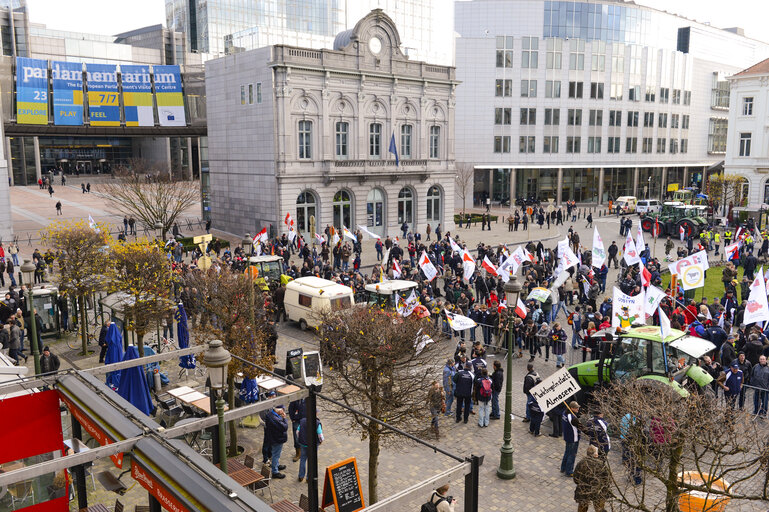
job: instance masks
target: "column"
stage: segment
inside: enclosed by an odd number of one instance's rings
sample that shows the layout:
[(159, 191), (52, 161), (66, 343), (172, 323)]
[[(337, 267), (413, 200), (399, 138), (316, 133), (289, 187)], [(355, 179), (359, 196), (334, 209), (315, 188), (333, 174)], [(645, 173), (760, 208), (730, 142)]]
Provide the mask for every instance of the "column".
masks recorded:
[(35, 154), (35, 162), (36, 178), (39, 179), (42, 177), (41, 170), (40, 151), (39, 144), (39, 140), (36, 136), (33, 138), (33, 142)]
[(187, 164), (189, 175), (188, 173), (188, 178), (191, 182), (194, 176), (192, 158), (192, 138), (188, 137), (186, 140), (187, 146)]
[(563, 175), (563, 168), (558, 168), (557, 179), (556, 203), (556, 205), (560, 206), (562, 202)]
[(515, 209), (515, 202), (517, 198), (516, 193), (516, 181), (517, 175), (516, 168), (510, 168), (510, 182), (509, 186), (510, 192), (510, 205), (511, 209)]
[(684, 167), (683, 176), (682, 182), (679, 189), (683, 189), (687, 187), (689, 182), (689, 169), (688, 167)]
[(638, 189), (639, 173), (640, 169), (636, 167), (636, 168), (633, 169), (633, 196), (638, 197)]
[[(493, 201), (493, 185), (494, 169), (489, 169), (488, 172), (488, 183), (489, 181), (488, 190), (488, 194), (489, 198)], [(485, 207), (485, 202), (481, 205), (484, 209)]]
[(598, 202), (597, 200), (598, 205), (602, 205), (603, 203), (604, 176), (604, 169), (603, 167), (599, 169), (598, 197)]
[(5, 137), (5, 154), (7, 165), (7, 169), (8, 175), (10, 179), (9, 185), (14, 187), (13, 167), (11, 155), (11, 146), (9, 137)]
[(667, 189), (667, 167), (663, 167), (661, 173), (660, 196), (660, 200), (664, 200)]

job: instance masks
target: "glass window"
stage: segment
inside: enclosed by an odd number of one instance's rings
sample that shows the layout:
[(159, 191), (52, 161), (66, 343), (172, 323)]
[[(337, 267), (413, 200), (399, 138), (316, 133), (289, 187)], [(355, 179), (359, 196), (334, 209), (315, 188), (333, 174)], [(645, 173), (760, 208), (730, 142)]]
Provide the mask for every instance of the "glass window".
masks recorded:
[(537, 96), (537, 80), (521, 80), (521, 97), (529, 97), (533, 98)]
[[(668, 88), (660, 88), (660, 103), (668, 103), (669, 101), (669, 97), (670, 89)], [(727, 105), (728, 107), (728, 103), (727, 101)]]
[(544, 136), (543, 153), (558, 153), (559, 142), (559, 138), (556, 136)]
[(661, 113), (659, 114), (658, 115), (658, 127), (665, 128), (667, 128), (668, 114), (666, 113)]
[(372, 228), (381, 228), (384, 224), (384, 194), (380, 188), (372, 188), (368, 194), (366, 204), (367, 227)]
[(413, 126), (409, 124), (401, 125), (401, 148), (400, 159), (410, 159), (412, 156), (412, 138)]
[(689, 124), (690, 116), (685, 114), (682, 117), (682, 126), (681, 126), (683, 130), (689, 129)]
[(637, 153), (637, 143), (638, 139), (635, 137), (627, 137), (626, 140), (626, 153)]
[(431, 126), (429, 134), (429, 158), (434, 159), (439, 158), (440, 138), (440, 126)]
[(511, 125), (511, 108), (495, 108), (495, 125)]
[(683, 102), (684, 105), (690, 105), (691, 103), (691, 91), (684, 91)]
[(608, 146), (607, 152), (610, 153), (615, 154), (620, 152), (619, 146), (620, 144), (620, 137), (608, 137), (607, 142), (607, 148)]
[(636, 85), (634, 86), (630, 86), (628, 90), (629, 96), (628, 94), (628, 99), (631, 101), (635, 101), (637, 102), (641, 100), (641, 92), (640, 94), (641, 89), (640, 85)]
[(636, 111), (628, 111), (627, 116), (627, 126), (630, 127), (637, 127), (638, 125), (639, 113)]
[(749, 132), (741, 132), (740, 135), (740, 143), (739, 156), (750, 156), (751, 148), (751, 142), (752, 134)]
[(728, 123), (727, 119), (714, 118), (710, 118), (709, 122), (708, 151), (711, 153), (725, 153), (727, 137), (727, 127)]
[(646, 88), (645, 97), (645, 101), (648, 102), (655, 102), (656, 100), (656, 88), (653, 86), (647, 86)]
[(746, 116), (750, 116), (753, 115), (753, 97), (744, 97), (743, 100), (742, 115)]
[(654, 113), (652, 112), (645, 112), (644, 115), (644, 127), (653, 127), (654, 125)]
[(405, 222), (410, 225), (413, 221), (413, 195), (411, 189), (405, 187), (400, 190), (398, 197), (398, 224), (401, 225)]
[(556, 126), (560, 124), (560, 109), (553, 109), (547, 108), (549, 109), (545, 109), (545, 116), (544, 125), (551, 125)]
[(248, 104), (251, 105), (254, 103), (254, 84), (248, 84)]
[(577, 136), (568, 136), (567, 139), (567, 144), (566, 153), (580, 153), (581, 137)]
[(583, 82), (569, 81), (569, 98), (583, 98)]
[[(316, 216), (316, 199), (313, 193), (307, 191), (300, 193), (296, 201), (297, 227), (300, 233), (309, 233), (311, 224), (310, 221), (311, 217)], [(316, 226), (319, 220), (316, 217)]]
[(426, 215), (428, 223), (429, 222), (437, 223), (441, 221), (441, 191), (437, 186), (433, 186), (428, 190), (427, 197), (427, 210)]
[(298, 139), (299, 147), (299, 159), (312, 159), (312, 145), (311, 141), (312, 137), (312, 121), (303, 120), (298, 122), (298, 131), (299, 135)]
[(588, 137), (588, 141), (587, 152), (590, 153), (601, 153), (601, 137), (597, 136)]
[(519, 136), (519, 153), (535, 153), (535, 136)]
[(561, 82), (557, 81), (547, 80), (546, 83), (546, 98), (561, 98)]
[(520, 108), (520, 125), (536, 125), (536, 108)]
[(652, 151), (653, 139), (650, 137), (644, 137), (642, 143), (642, 152), (645, 153), (651, 153)]
[(672, 101), (673, 104), (680, 104), (681, 102), (681, 91), (674, 88), (673, 92)]
[(610, 110), (609, 113), (609, 126), (621, 126), (622, 112), (618, 110)]
[(534, 69), (538, 68), (538, 37), (522, 37), (522, 48), (523, 46), (521, 68), (530, 68)]
[(261, 104), (262, 102), (262, 84), (263, 83), (260, 82), (256, 83), (256, 100), (257, 104)]
[(513, 36), (496, 36), (496, 67), (500, 68), (502, 67), (511, 68), (513, 60)]
[(348, 147), (349, 123), (345, 122), (336, 122), (335, 127), (335, 154), (338, 159), (345, 159), (349, 156)]
[(562, 69), (562, 39), (547, 38), (547, 44), (546, 65), (547, 69)]
[(581, 119), (582, 109), (568, 109), (568, 125), (573, 126), (580, 126), (582, 123)]
[(509, 136), (494, 136), (494, 153), (510, 153), (511, 137)]
[(499, 79), (495, 81), (495, 96), (502, 97), (508, 97), (512, 95), (512, 79), (501, 80), (503, 79)]
[(589, 115), (589, 126), (602, 126), (602, 118), (603, 110), (597, 110), (591, 109)]
[(591, 86), (590, 99), (604, 99), (604, 83), (596, 82), (591, 82), (590, 88)]
[(245, 105), (246, 103), (246, 87), (245, 85), (241, 85), (240, 87), (240, 91), (241, 105)]
[(678, 141), (677, 139), (673, 139), (671, 138), (669, 142), (670, 146), (670, 154), (674, 154), (678, 153)]
[(657, 153), (662, 154), (666, 153), (666, 139), (664, 138), (657, 138)]
[(573, 39), (570, 42), (569, 67), (570, 70), (584, 70), (585, 50), (585, 40)]
[(381, 158), (381, 147), (382, 127), (382, 123), (371, 123), (369, 126), (369, 157), (374, 158)]
[(680, 142), (680, 152), (683, 153), (688, 153), (688, 139), (681, 139)]
[(675, 129), (679, 128), (679, 114), (672, 114), (671, 117), (671, 128)]
[(352, 226), (351, 207), (351, 195), (345, 190), (339, 190), (334, 196), (332, 205), (333, 211), (333, 224), (337, 229), (341, 230), (343, 225), (344, 227)]

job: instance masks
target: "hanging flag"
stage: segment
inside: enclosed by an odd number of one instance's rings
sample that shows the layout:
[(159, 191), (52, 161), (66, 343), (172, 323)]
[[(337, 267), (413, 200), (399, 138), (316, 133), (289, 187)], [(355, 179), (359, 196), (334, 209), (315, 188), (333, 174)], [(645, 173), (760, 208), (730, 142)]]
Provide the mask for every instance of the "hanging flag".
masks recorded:
[(658, 311), (660, 322), (660, 329), (661, 339), (664, 340), (669, 336), (670, 336), (672, 331), (670, 321), (662, 309), (658, 307)]
[(645, 318), (644, 308), (645, 298), (643, 292), (635, 296), (631, 296), (624, 294), (618, 287), (613, 287), (613, 304), (612, 329), (619, 327), (624, 328), (629, 328), (635, 323), (645, 323)]
[(445, 309), (444, 309), (447, 319), (451, 328), (456, 331), (460, 331), (468, 329), (477, 326), (477, 323), (473, 320), (465, 316), (458, 314), (452, 313)]
[(395, 158), (396, 166), (397, 168), (399, 165), (399, 158), (396, 144), (395, 140), (394, 131), (391, 136), (391, 138), (389, 148), (389, 152), (393, 154), (394, 154)]
[(88, 218), (89, 220), (89, 227), (94, 230), (98, 231), (98, 227), (96, 222), (92, 217), (90, 214)]
[(362, 232), (369, 236), (370, 238), (375, 239), (380, 239), (380, 236), (367, 229), (366, 227), (362, 225), (358, 225), (358, 229)]
[(357, 237), (348, 229), (344, 226), (342, 227), (343, 237), (350, 238), (353, 242), (357, 242)]
[(495, 276), (499, 275), (498, 274), (498, 270), (497, 269), (488, 258), (486, 255), (481, 265), (487, 272)]
[(623, 256), (628, 266), (634, 265), (640, 261), (640, 258), (638, 254), (637, 249), (633, 240), (628, 232), (626, 239), (625, 244), (623, 251)]
[(429, 282), (433, 280), (438, 274), (437, 270), (430, 260), (425, 251), (423, 249), (419, 262), (419, 266)]
[(527, 315), (527, 309), (524, 303), (519, 296), (517, 302), (517, 304), (515, 308), (515, 312), (520, 318), (525, 319)]
[(462, 248), (454, 241), (452, 237), (448, 236), (448, 239), (453, 252), (461, 253), (462, 252)]
[(747, 301), (745, 305), (745, 309), (743, 323), (748, 324), (769, 320), (769, 305), (767, 302), (767, 293), (764, 279), (763, 278), (763, 268), (761, 268), (750, 286), (750, 293)]
[(396, 310), (400, 315), (404, 317), (408, 317), (414, 310), (419, 304), (418, 298), (413, 290), (412, 291), (408, 298), (404, 299), (401, 295), (397, 295)]
[(739, 241), (735, 242), (735, 243), (725, 246), (724, 250), (727, 261), (739, 258)]
[(476, 268), (476, 263), (468, 251), (462, 251), (463, 271), (464, 269), (463, 276), (468, 282), (474, 273)]
[(592, 253), (592, 266), (600, 269), (603, 264), (606, 260), (606, 253), (605, 248), (597, 227), (594, 227), (594, 231)]
[(267, 229), (265, 226), (253, 239), (253, 244), (255, 245), (258, 243), (266, 243), (268, 242), (268, 238)]
[(645, 313), (647, 317), (652, 316), (654, 312), (659, 306), (662, 300), (666, 295), (664, 291), (659, 288), (655, 286), (649, 286), (646, 291), (645, 298)]
[(645, 266), (640, 260), (638, 263), (641, 276), (641, 283), (643, 287), (648, 287), (651, 283), (651, 274)]
[(394, 279), (398, 279), (400, 278), (402, 274), (401, 269), (396, 259), (393, 259), (393, 267), (392, 265), (393, 277)]
[(679, 237), (681, 242), (683, 242), (685, 238), (685, 231), (683, 225), (680, 225), (679, 228)]
[(324, 237), (321, 235), (317, 233), (314, 234), (316, 241), (317, 239), (318, 244), (322, 245), (325, 241)]
[(637, 226), (636, 245), (636, 249), (639, 254), (645, 250), (646, 246), (643, 235), (643, 231), (640, 219)]

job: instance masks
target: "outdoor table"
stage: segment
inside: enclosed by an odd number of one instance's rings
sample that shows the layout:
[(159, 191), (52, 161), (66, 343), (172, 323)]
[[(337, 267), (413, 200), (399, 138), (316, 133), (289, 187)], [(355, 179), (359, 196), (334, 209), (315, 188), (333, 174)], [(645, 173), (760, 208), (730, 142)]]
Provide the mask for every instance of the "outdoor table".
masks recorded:
[(210, 402), (210, 397), (206, 397), (201, 399), (191, 402), (191, 406), (192, 405), (202, 410), (208, 414), (211, 415)]
[(299, 386), (293, 385), (287, 385), (277, 389), (277, 393), (281, 395), (286, 395), (300, 390)]
[(285, 499), (281, 501), (273, 504), (270, 507), (279, 512), (304, 512), (302, 508), (295, 504)]
[(196, 401), (201, 400), (209, 397), (206, 395), (198, 391), (193, 391), (176, 397), (181, 401), (187, 403), (192, 403)]
[(81, 509), (81, 512), (84, 510), (87, 512), (109, 512), (109, 510), (104, 504), (98, 503), (100, 504), (95, 504), (90, 506), (86, 509)]
[(182, 387), (175, 388), (167, 391), (168, 393), (176, 398), (178, 398), (181, 396), (195, 391), (195, 390), (188, 386), (180, 386)]
[(274, 378), (270, 378), (260, 382), (257, 381), (259, 387), (266, 391), (270, 391), (285, 385), (286, 383), (280, 379)]
[[(227, 464), (227, 474), (240, 485), (244, 487), (247, 487), (263, 479), (264, 478), (262, 474), (246, 466), (241, 462), (234, 459), (228, 459)], [(216, 465), (220, 468), (220, 463)]]

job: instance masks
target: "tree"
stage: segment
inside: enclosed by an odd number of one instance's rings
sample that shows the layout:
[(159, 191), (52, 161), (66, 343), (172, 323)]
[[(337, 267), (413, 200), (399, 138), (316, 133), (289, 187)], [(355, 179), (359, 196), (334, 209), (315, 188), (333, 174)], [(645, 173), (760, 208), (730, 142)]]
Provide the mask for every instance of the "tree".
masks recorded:
[(41, 234), (42, 242), (51, 247), (56, 256), (59, 270), (56, 280), (58, 287), (64, 295), (73, 297), (77, 300), (80, 317), (82, 348), (82, 355), (87, 354), (87, 329), (85, 298), (103, 288), (105, 284), (104, 270), (109, 264), (109, 247), (112, 241), (107, 227), (101, 224), (91, 227), (84, 221), (62, 221), (49, 225)]
[(144, 355), (144, 337), (152, 325), (175, 306), (172, 289), (173, 278), (169, 261), (166, 254), (156, 243), (143, 239), (137, 241), (114, 244), (111, 253), (111, 264), (109, 268), (111, 292), (123, 292), (118, 297), (117, 303), (126, 315), (126, 325), (130, 322), (136, 335), (140, 357)]
[[(401, 430), (414, 434), (424, 433), (430, 422), (425, 405), (428, 388), (438, 370), (435, 366), (434, 344), (428, 344), (420, 350), (415, 349), (417, 339), (433, 334), (433, 326), (429, 319), (420, 319), (413, 315), (403, 318), (391, 311), (357, 306), (353, 308), (325, 313), (319, 332), (321, 337), (321, 354), (324, 362), (334, 374), (334, 378), (325, 379), (324, 392), (348, 407), (360, 411)], [(394, 432), (349, 410), (331, 405), (330, 412), (348, 419), (350, 429), (369, 441), (368, 490), (370, 503), (377, 502), (378, 462), (381, 444), (395, 439)]]
[(125, 166), (117, 167), (114, 171), (114, 181), (98, 186), (106, 196), (109, 203), (121, 214), (136, 217), (147, 229), (153, 229), (158, 220), (163, 225), (162, 234), (163, 239), (179, 217), (189, 208), (196, 204), (200, 198), (199, 187), (193, 182), (181, 180), (174, 173), (151, 165), (140, 159), (133, 159)]
[(741, 206), (743, 201), (743, 184), (747, 181), (742, 175), (726, 175), (722, 173), (711, 176), (708, 180), (708, 191), (710, 198), (714, 203), (716, 209), (720, 204), (723, 208), (723, 215), (727, 215), (727, 209), (731, 206)]
[(462, 212), (467, 208), (466, 200), (468, 196), (472, 197), (474, 178), (475, 170), (473, 166), (469, 164), (457, 164), (455, 179), (457, 194), (462, 201)]
[[(763, 424), (741, 411), (734, 411), (716, 400), (710, 393), (683, 398), (664, 383), (645, 380), (621, 383), (597, 392), (595, 399), (611, 430), (623, 436), (625, 448), (644, 478), (641, 484), (637, 486), (627, 478), (627, 471), (610, 463), (611, 489), (619, 510), (630, 510), (675, 512), (679, 510), (679, 500), (691, 491), (703, 493), (713, 500), (729, 499), (733, 502), (748, 502), (769, 499), (769, 474), (767, 468), (769, 449)], [(721, 481), (729, 482), (726, 487), (719, 487)], [(694, 478), (682, 478), (688, 471)]]

